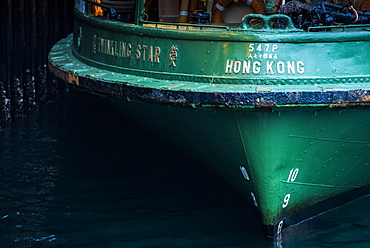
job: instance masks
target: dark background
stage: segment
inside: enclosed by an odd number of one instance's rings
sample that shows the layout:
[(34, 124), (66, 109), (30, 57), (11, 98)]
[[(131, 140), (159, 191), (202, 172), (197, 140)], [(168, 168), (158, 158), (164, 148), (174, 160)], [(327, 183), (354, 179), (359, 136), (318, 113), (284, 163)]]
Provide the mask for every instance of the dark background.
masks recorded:
[(28, 112), (33, 111), (38, 108), (39, 104), (47, 101), (55, 95), (56, 91), (47, 79), (47, 56), (50, 49), (55, 42), (64, 37), (73, 30), (73, 14), (74, 0), (3, 0), (0, 9), (1, 26), (0, 53), (0, 123), (4, 122), (8, 122), (21, 117)]

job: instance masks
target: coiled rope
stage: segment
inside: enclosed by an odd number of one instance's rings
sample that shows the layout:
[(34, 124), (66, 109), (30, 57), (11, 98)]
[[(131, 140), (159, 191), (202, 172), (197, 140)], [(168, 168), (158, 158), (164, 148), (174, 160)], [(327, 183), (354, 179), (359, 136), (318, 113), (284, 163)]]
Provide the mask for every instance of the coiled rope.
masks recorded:
[(113, 11), (113, 9), (116, 14), (123, 14), (134, 13), (135, 11), (135, 5), (136, 1), (134, 0), (124, 0), (120, 1), (116, 0), (115, 1), (109, 0), (101, 0), (101, 3), (91, 0), (83, 0), (86, 2), (91, 3), (91, 4), (102, 8), (108, 10), (112, 13)]
[(123, 1), (125, 0), (120, 1), (114, 0), (116, 1), (108, 0), (101, 0), (101, 5), (104, 7), (111, 8), (115, 9), (118, 14), (120, 14), (133, 13), (135, 10), (135, 1), (133, 0), (129, 0)]

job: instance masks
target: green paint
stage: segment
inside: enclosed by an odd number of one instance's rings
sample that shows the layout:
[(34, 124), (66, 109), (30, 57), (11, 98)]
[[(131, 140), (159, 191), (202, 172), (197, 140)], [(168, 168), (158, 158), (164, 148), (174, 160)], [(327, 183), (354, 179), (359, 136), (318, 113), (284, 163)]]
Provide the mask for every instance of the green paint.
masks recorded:
[[(315, 204), (353, 189), (358, 189), (369, 184), (370, 174), (368, 163), (370, 156), (370, 111), (368, 107), (370, 70), (368, 63), (370, 52), (370, 33), (366, 30), (324, 33), (311, 33), (298, 31), (291, 25), (281, 30), (273, 30), (267, 26), (259, 30), (249, 28), (247, 17), (237, 27), (186, 25), (143, 23), (129, 24), (99, 20), (76, 12), (74, 39), (70, 36), (55, 45), (49, 55), (49, 66), (52, 72), (64, 80), (99, 95), (108, 96), (107, 100), (167, 142), (174, 143), (184, 154), (209, 167), (233, 185), (255, 205), (263, 225), (275, 225)], [(255, 94), (267, 92), (309, 92), (317, 94), (341, 92), (357, 93), (359, 101), (322, 103), (318, 101), (310, 103), (268, 104), (275, 99), (256, 98), (251, 105), (241, 102), (237, 104), (197, 104), (184, 99), (187, 95), (205, 93), (216, 94), (231, 93), (239, 94), (246, 93)], [(139, 91), (146, 88), (150, 91), (132, 100), (124, 91)], [(168, 99), (162, 95), (177, 91), (178, 99)], [(97, 83), (94, 86), (81, 85), (82, 81)], [(261, 17), (267, 22), (276, 17)], [(119, 91), (114, 87), (121, 87), (125, 90)]]
[[(79, 48), (76, 39), (74, 44), (77, 56), (83, 61), (91, 65), (114, 71), (167, 80), (194, 81), (205, 83), (224, 84), (291, 85), (293, 79), (295, 85), (328, 84), (326, 83), (344, 84), (369, 81), (370, 68), (365, 64), (370, 54), (370, 43), (361, 41), (370, 39), (370, 32), (366, 31), (356, 32), (334, 32), (329, 36), (325, 33), (290, 32), (291, 28), (277, 32), (247, 32), (242, 28), (227, 31), (216, 26), (212, 29), (205, 31), (194, 28), (188, 31), (184, 28), (174, 29), (176, 25), (163, 25), (161, 29), (143, 25), (134, 26), (130, 24), (95, 20), (76, 12), (76, 33), (82, 27), (83, 36)], [(177, 54), (175, 61), (176, 67), (171, 64), (169, 57), (173, 46), (176, 46)], [(155, 61), (156, 48), (160, 49), (158, 57), (159, 63)], [(140, 55), (137, 60), (138, 50)]]

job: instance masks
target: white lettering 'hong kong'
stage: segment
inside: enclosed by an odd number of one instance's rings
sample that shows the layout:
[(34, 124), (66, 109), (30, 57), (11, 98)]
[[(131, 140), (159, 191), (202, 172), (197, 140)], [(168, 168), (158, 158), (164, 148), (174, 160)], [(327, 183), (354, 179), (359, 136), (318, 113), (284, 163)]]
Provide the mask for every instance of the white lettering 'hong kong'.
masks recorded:
[(275, 61), (271, 60), (263, 61), (256, 61), (246, 60), (242, 61), (238, 60), (227, 60), (226, 62), (225, 73), (228, 74), (260, 74), (264, 71), (264, 74), (269, 75), (277, 74), (281, 75), (285, 74), (288, 75), (305, 74), (305, 65), (303, 61)]

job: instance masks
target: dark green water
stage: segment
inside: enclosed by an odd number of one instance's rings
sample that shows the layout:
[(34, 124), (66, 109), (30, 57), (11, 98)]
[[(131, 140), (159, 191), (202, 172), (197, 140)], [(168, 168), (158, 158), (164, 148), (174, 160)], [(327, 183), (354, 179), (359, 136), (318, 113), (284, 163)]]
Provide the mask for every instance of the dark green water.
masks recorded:
[(284, 231), (281, 242), (275, 243), (264, 238), (257, 219), (247, 206), (247, 202), (226, 185), (196, 165), (174, 155), (139, 130), (125, 118), (96, 97), (72, 91), (69, 95), (41, 107), (40, 111), (15, 124), (2, 127), (0, 133), (0, 247), (87, 247), (91, 248), (120, 247), (271, 247), (370, 247), (370, 198), (365, 198), (318, 217), (310, 221)]

